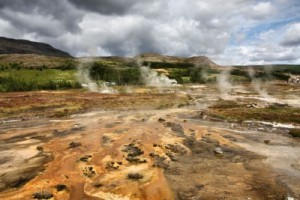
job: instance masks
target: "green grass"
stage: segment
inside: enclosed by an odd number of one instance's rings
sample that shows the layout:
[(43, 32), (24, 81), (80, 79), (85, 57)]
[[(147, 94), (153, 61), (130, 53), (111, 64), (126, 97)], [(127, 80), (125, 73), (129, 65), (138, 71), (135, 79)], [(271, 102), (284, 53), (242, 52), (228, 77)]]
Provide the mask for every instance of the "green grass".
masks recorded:
[(70, 70), (48, 69), (42, 69), (38, 70), (30, 69), (8, 69), (4, 70), (0, 70), (0, 92), (24, 91), (39, 90), (53, 90), (60, 89), (81, 88), (80, 84), (76, 81), (76, 70)]
[(76, 81), (76, 70), (68, 70), (48, 69), (39, 70), (27, 69), (22, 69), (18, 70), (14, 69), (6, 69), (8, 70), (4, 70), (0, 71), (0, 77), (9, 77), (18, 78), (26, 81), (30, 81), (34, 80), (39, 83), (44, 83), (50, 81), (48, 80), (57, 81), (61, 80), (72, 81)]

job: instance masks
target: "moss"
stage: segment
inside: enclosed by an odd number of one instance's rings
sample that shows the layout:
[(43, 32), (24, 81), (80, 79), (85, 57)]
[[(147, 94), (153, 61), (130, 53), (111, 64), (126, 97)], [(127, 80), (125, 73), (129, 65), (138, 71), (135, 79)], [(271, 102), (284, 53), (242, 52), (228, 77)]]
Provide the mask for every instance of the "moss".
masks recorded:
[(210, 106), (210, 108), (221, 108), (223, 109), (226, 108), (224, 109), (229, 108), (240, 107), (240, 106), (237, 102), (228, 100), (219, 99), (214, 105)]
[(291, 123), (295, 123), (300, 124), (300, 119), (299, 117), (300, 113), (300, 109), (298, 108), (246, 108), (241, 106), (239, 107), (234, 107), (234, 105), (230, 106), (230, 104), (225, 105), (215, 106), (210, 107), (208, 111), (206, 113), (207, 115), (212, 117), (216, 117), (223, 120), (227, 119), (228, 120), (235, 120), (239, 121), (250, 120), (269, 121), (272, 122)]

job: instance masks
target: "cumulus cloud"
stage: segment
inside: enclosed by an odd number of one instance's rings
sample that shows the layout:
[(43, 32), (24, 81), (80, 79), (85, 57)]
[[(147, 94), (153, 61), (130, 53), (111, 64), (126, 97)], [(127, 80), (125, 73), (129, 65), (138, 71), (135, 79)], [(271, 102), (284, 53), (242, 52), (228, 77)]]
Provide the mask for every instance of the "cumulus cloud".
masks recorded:
[[(219, 64), (233, 64), (262, 62), (272, 62), (279, 59), (288, 62), (296, 62), (291, 53), (299, 56), (299, 52), (295, 46), (299, 45), (299, 27), (289, 21), (292, 15), (295, 19), (299, 12), (300, 4), (295, 0), (273, 0), (268, 1), (246, 0), (233, 0), (224, 2), (224, 0), (171, 0), (165, 1), (155, 0), (151, 1), (141, 0), (51, 0), (0, 0), (0, 32), (1, 36), (29, 39), (49, 43), (56, 47), (69, 52), (75, 56), (91, 55), (96, 56), (112, 55), (133, 56), (146, 52), (153, 52), (172, 55), (183, 56), (206, 55), (214, 59)], [(268, 27), (268, 25), (283, 19), (288, 20), (280, 27)], [(281, 28), (287, 26), (286, 31)], [(276, 52), (271, 48), (277, 48)]]
[(271, 15), (274, 11), (274, 9), (271, 3), (272, 2), (258, 2), (257, 4), (253, 6), (251, 12), (251, 16), (255, 19), (262, 19)]
[(282, 45), (285, 46), (299, 46), (300, 44), (300, 23), (294, 23), (296, 24), (291, 24), (287, 29), (283, 39), (281, 42)]
[(84, 9), (96, 12), (103, 14), (112, 15), (112, 14), (121, 15), (127, 13), (133, 5), (140, 1), (134, 0), (100, 0), (102, 1), (94, 0), (83, 0), (85, 1), (79, 0), (69, 0), (70, 2), (80, 9)]

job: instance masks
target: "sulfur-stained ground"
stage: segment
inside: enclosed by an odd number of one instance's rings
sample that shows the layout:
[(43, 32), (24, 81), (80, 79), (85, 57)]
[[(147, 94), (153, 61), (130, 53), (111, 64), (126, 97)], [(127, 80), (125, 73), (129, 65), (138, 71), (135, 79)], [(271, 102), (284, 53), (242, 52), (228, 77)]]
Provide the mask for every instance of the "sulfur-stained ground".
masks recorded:
[[(73, 92), (37, 92), (1, 94), (2, 123), (0, 125), (0, 199), (31, 199), (35, 198), (62, 199), (214, 199), (275, 199), (300, 198), (300, 140), (288, 135), (288, 128), (265, 126), (251, 122), (228, 121), (206, 114), (212, 105), (217, 105), (219, 97), (214, 86), (185, 88), (181, 91), (158, 94), (145, 93), (139, 94), (104, 94)], [(59, 109), (68, 109), (61, 106), (70, 104), (81, 105), (82, 109), (61, 116), (52, 114)], [(257, 106), (271, 103), (259, 100)], [(45, 106), (40, 110), (36, 107), (52, 104), (59, 107)], [(241, 107), (252, 104), (245, 100)], [(27, 107), (18, 112), (13, 109)], [(278, 95), (272, 94), (277, 98), (283, 98)]]

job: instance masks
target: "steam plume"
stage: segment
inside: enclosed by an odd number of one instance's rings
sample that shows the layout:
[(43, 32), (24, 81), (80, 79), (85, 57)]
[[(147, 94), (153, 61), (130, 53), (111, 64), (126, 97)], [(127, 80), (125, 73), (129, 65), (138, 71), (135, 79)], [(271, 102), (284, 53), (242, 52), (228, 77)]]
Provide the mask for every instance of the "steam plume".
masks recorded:
[(229, 82), (229, 78), (231, 69), (231, 67), (224, 70), (218, 75), (217, 80), (217, 85), (219, 90), (221, 94), (221, 98), (227, 99), (231, 97), (230, 93), (232, 89), (233, 85)]
[(107, 87), (104, 83), (100, 88), (97, 83), (91, 79), (90, 75), (89, 71), (90, 72), (91, 63), (93, 62), (93, 59), (89, 58), (83, 58), (85, 59), (81, 59), (79, 64), (77, 67), (77, 78), (78, 80), (85, 89), (86, 87), (89, 91), (103, 93), (117, 93), (117, 91), (109, 87)]

